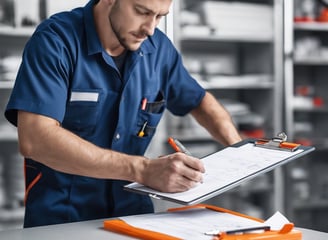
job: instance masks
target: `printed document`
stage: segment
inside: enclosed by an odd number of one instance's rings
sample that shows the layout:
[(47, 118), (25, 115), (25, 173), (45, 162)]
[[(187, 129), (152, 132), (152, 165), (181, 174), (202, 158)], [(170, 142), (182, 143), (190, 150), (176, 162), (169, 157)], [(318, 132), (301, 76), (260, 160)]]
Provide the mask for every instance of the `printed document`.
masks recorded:
[(285, 151), (256, 147), (253, 143), (247, 142), (237, 147), (233, 146), (225, 148), (224, 149), (201, 159), (203, 162), (205, 167), (205, 171), (203, 178), (203, 183), (200, 183), (195, 187), (187, 191), (179, 193), (165, 193), (158, 191), (137, 183), (133, 183), (125, 186), (126, 190), (148, 195), (155, 198), (167, 200), (186, 205), (196, 204), (215, 196), (232, 188), (258, 175), (269, 171), (277, 167), (301, 156), (313, 150), (313, 147), (302, 147), (295, 151)]
[[(119, 218), (133, 227), (135, 227), (162, 233), (182, 239), (195, 240), (212, 240), (213, 236), (205, 235), (209, 232), (223, 232), (249, 228), (269, 226), (273, 229), (269, 222), (259, 222), (248, 218), (235, 215), (228, 213), (215, 211), (204, 208), (192, 208), (192, 209), (181, 211), (168, 212), (155, 214), (139, 215), (123, 217)], [(270, 218), (271, 223), (273, 221), (279, 225), (278, 229), (281, 229), (282, 226), (289, 221), (279, 213), (278, 215), (277, 213)]]

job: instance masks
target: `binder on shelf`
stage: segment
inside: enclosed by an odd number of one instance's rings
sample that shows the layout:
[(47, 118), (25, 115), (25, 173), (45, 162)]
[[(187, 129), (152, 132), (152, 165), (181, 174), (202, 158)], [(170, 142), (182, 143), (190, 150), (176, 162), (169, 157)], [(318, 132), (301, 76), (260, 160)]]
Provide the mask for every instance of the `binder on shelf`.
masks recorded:
[(315, 147), (285, 142), (287, 138), (285, 134), (279, 134), (277, 137), (270, 140), (256, 139), (247, 139), (209, 155), (201, 159), (205, 167), (206, 172), (203, 176), (203, 183), (199, 184), (195, 187), (184, 192), (178, 193), (168, 193), (160, 192), (138, 183), (133, 183), (123, 186), (125, 190), (148, 195), (153, 198), (166, 200), (185, 205), (193, 205), (199, 203), (216, 196), (239, 185), (244, 182), (262, 174), (270, 171), (280, 166), (307, 154), (314, 150)]
[[(221, 240), (302, 240), (302, 233), (298, 230), (294, 230), (294, 224), (289, 222), (282, 223), (280, 229), (271, 229), (270, 225), (261, 219), (255, 218), (241, 213), (210, 205), (202, 204), (188, 206), (179, 208), (169, 209), (168, 212), (124, 217), (117, 219), (104, 220), (103, 225), (106, 230), (146, 240), (170, 240), (189, 239), (210, 240), (212, 239)], [(212, 229), (214, 226), (215, 230)]]

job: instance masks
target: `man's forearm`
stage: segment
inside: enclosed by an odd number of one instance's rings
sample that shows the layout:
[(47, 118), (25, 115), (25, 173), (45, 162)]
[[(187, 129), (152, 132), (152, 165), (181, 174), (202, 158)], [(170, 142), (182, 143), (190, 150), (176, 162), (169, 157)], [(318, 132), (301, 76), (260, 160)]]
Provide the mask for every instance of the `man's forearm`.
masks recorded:
[(101, 148), (62, 128), (56, 120), (43, 116), (31, 113), (23, 112), (19, 112), (18, 117), (18, 128), (20, 151), (24, 157), (30, 158), (58, 171), (73, 174), (97, 178), (135, 181), (161, 191), (168, 192), (178, 192), (185, 191), (195, 186), (197, 183), (202, 181), (202, 175), (205, 171), (202, 163), (199, 159), (180, 153), (176, 153), (151, 160), (142, 156), (129, 155), (106, 149)]
[(133, 156), (98, 147), (95, 145), (62, 128), (55, 120), (42, 116), (30, 113), (20, 112), (18, 119), (18, 127), (20, 151), (24, 157), (30, 158), (46, 165), (56, 170), (67, 173), (81, 175), (90, 177), (101, 178), (119, 179), (123, 180), (136, 181), (140, 180), (141, 176), (139, 176), (144, 164), (145, 158), (141, 156)]

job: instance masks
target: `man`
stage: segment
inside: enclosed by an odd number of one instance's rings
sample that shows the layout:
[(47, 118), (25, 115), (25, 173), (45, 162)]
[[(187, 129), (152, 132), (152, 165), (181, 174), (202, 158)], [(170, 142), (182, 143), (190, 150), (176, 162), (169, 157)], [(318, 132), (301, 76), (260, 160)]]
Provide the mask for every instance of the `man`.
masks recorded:
[(152, 212), (153, 208), (151, 201), (148, 197), (124, 191), (123, 186), (131, 181), (135, 181), (161, 191), (170, 192), (178, 192), (190, 189), (198, 182), (202, 181), (202, 174), (205, 170), (199, 159), (177, 153), (151, 160), (143, 156), (165, 108), (177, 115), (192, 114), (198, 122), (209, 130), (215, 139), (227, 146), (241, 140), (228, 114), (224, 109), (210, 94), (205, 92), (186, 71), (182, 64), (181, 57), (166, 36), (156, 28), (161, 18), (167, 14), (172, 0), (92, 0), (83, 8), (79, 8), (70, 12), (60, 13), (41, 23), (25, 47), (23, 59), (10, 100), (5, 113), (6, 118), (18, 127), (20, 153), (25, 157), (26, 183), (26, 197), (25, 227)]

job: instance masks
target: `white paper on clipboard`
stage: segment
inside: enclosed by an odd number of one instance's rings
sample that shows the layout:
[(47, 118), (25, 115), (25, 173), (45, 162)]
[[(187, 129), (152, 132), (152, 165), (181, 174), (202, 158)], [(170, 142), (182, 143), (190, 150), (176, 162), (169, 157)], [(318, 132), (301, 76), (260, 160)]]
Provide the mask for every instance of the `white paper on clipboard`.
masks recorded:
[(132, 183), (125, 186), (125, 190), (131, 191), (143, 194), (147, 194), (152, 197), (171, 201), (185, 205), (189, 205), (199, 203), (239, 185), (245, 181), (253, 178), (258, 175), (262, 174), (306, 154), (314, 150), (314, 147), (301, 147), (295, 151), (285, 151), (256, 147), (253, 142), (244, 140), (239, 144), (224, 148), (224, 149), (202, 158), (206, 171), (203, 177), (203, 183), (187, 191), (180, 193), (165, 193), (157, 191), (137, 183)]

